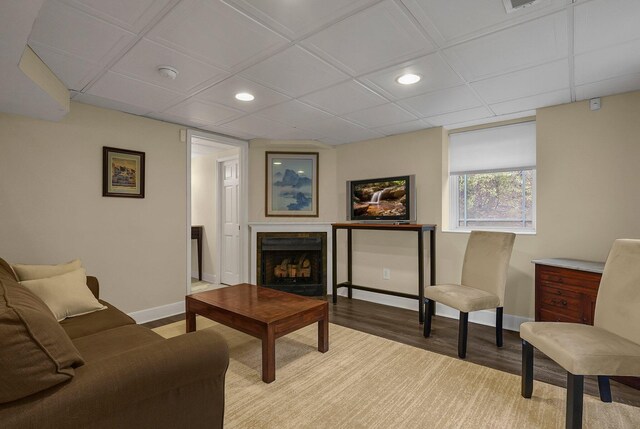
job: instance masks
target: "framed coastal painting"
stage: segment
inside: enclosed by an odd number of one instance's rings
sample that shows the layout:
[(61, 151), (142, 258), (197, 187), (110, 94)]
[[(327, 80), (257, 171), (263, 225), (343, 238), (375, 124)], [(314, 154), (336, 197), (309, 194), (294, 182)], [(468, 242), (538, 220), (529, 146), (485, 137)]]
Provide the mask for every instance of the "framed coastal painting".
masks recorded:
[(145, 194), (145, 153), (141, 152), (110, 147), (103, 147), (103, 196), (114, 197), (144, 198)]
[(301, 152), (266, 152), (266, 216), (299, 217), (318, 217), (318, 152)]

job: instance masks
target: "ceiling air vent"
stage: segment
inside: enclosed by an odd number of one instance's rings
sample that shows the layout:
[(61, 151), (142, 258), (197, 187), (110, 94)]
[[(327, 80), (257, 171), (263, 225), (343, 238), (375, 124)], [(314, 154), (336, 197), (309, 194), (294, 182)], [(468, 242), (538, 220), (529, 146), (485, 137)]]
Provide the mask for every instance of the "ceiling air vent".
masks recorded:
[(513, 12), (532, 5), (537, 3), (541, 0), (503, 0), (504, 5), (507, 13), (511, 13)]

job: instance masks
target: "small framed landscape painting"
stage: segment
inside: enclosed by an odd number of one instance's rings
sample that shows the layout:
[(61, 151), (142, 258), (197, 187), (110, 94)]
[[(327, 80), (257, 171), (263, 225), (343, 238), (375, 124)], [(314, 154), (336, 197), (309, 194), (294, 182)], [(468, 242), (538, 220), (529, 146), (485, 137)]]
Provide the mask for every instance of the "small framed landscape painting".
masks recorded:
[(312, 153), (266, 152), (266, 216), (318, 217), (318, 159), (319, 155), (316, 151)]
[(114, 197), (144, 198), (145, 194), (145, 153), (141, 152), (110, 147), (103, 147), (103, 196)]

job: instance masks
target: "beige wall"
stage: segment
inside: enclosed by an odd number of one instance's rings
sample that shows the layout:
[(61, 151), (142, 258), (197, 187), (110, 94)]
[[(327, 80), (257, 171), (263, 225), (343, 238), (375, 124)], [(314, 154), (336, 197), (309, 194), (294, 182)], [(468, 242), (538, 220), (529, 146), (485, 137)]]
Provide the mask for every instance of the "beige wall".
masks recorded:
[[(0, 113), (0, 256), (11, 262), (38, 263), (57, 263), (80, 257), (90, 275), (98, 276), (101, 284), (101, 296), (126, 312), (135, 311), (181, 301), (185, 294), (186, 262), (185, 218), (186, 214), (186, 164), (184, 143), (179, 142), (179, 126), (72, 102), (70, 114), (60, 122), (51, 122)], [(102, 197), (102, 146), (110, 146), (146, 152), (146, 198), (140, 199)]]
[[(337, 202), (335, 194), (336, 184), (336, 151), (334, 147), (311, 141), (278, 141), (258, 139), (250, 141), (249, 152), (249, 222), (334, 222), (336, 218)], [(265, 217), (265, 154), (268, 151), (297, 152), (319, 152), (319, 217)]]

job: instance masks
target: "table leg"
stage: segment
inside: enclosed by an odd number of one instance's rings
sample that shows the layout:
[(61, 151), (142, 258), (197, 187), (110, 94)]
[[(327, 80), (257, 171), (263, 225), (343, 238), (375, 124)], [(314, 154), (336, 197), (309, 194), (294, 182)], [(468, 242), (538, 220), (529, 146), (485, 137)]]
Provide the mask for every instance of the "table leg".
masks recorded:
[(337, 236), (337, 232), (335, 226), (332, 229), (332, 300), (333, 304), (337, 304), (337, 253), (336, 255), (337, 249), (337, 245), (336, 240)]
[(266, 330), (263, 334), (262, 343), (262, 380), (266, 383), (272, 383), (275, 379), (275, 332), (273, 326), (267, 326)]
[(322, 320), (318, 321), (318, 351), (324, 353), (328, 351), (329, 347), (329, 337), (328, 318), (329, 320), (328, 311), (328, 306), (325, 306), (324, 311), (324, 316)]
[(187, 333), (192, 332), (196, 330), (196, 315), (195, 313), (188, 310), (187, 310), (185, 314), (186, 320), (186, 331)]
[(347, 240), (348, 249), (347, 251), (348, 255), (347, 266), (348, 271), (347, 275), (348, 285), (348, 299), (352, 299), (353, 294), (353, 290), (351, 286), (352, 284), (352, 248), (353, 250), (352, 241), (352, 229), (348, 229), (347, 232), (348, 235)]
[[(430, 285), (436, 285), (436, 229), (435, 225), (431, 231), (430, 229)], [(435, 316), (435, 302), (430, 299), (429, 304), (431, 307), (431, 314)]]
[(418, 281), (419, 319), (419, 323), (424, 323), (424, 244), (423, 231), (419, 229), (418, 234)]
[(197, 239), (198, 267), (198, 276), (199, 281), (202, 281), (202, 251), (202, 234), (200, 233)]

